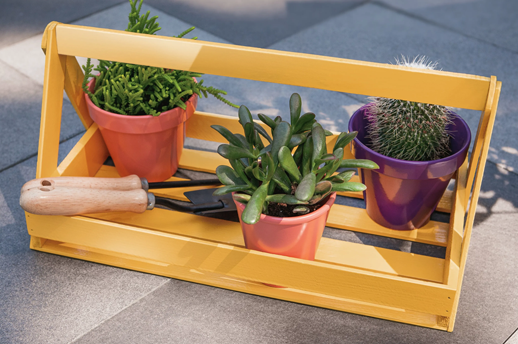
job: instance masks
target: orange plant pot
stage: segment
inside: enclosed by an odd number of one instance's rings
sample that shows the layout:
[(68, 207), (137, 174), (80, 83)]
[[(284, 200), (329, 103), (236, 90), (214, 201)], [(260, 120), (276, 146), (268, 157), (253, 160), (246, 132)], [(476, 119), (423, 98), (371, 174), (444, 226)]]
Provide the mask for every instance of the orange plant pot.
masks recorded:
[(320, 242), (330, 209), (336, 198), (336, 193), (332, 193), (326, 203), (321, 207), (315, 211), (305, 215), (290, 217), (277, 217), (261, 214), (260, 220), (256, 224), (252, 225), (244, 223), (241, 219), (241, 215), (246, 206), (242, 203), (235, 201), (237, 208), (246, 248), (281, 255), (309, 260), (314, 260), (316, 251)]
[[(89, 96), (84, 94), (91, 119), (97, 124), (118, 172), (121, 177), (134, 174), (151, 182), (163, 181), (169, 178), (177, 171), (184, 144), (186, 132), (186, 122), (194, 112), (197, 105), (198, 97), (195, 93), (186, 103), (187, 109), (176, 108), (162, 113), (158, 116), (145, 115), (141, 116), (131, 116), (115, 114), (99, 108), (90, 100)], [(88, 85), (92, 92), (94, 79)]]

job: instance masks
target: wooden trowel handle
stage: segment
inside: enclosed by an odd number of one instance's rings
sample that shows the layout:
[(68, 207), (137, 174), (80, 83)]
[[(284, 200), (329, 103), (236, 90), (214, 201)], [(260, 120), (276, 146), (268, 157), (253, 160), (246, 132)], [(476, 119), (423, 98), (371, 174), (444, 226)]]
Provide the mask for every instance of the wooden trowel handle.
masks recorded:
[(23, 193), (28, 190), (41, 187), (64, 187), (73, 188), (94, 189), (117, 190), (124, 191), (142, 189), (142, 181), (136, 174), (121, 178), (106, 178), (84, 177), (55, 177), (34, 179), (24, 184), (21, 191)]
[(26, 211), (33, 214), (44, 215), (74, 215), (103, 212), (120, 211), (124, 211), (140, 213), (144, 212), (148, 206), (148, 193), (142, 189), (125, 191), (96, 189), (52, 187), (53, 186), (42, 186), (37, 188), (32, 188), (22, 193), (20, 199), (20, 206)]

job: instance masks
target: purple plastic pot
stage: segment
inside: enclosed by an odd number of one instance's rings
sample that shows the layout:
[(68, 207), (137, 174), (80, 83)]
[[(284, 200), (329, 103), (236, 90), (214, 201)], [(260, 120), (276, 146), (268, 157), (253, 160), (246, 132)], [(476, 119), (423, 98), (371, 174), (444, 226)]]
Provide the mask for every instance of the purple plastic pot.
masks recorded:
[(366, 126), (368, 122), (365, 115), (371, 104), (367, 104), (355, 112), (349, 122), (349, 131), (357, 131), (358, 135), (353, 142), (356, 159), (368, 159), (377, 163), (380, 168), (376, 170), (362, 170), (362, 182), (368, 187), (364, 192), (367, 213), (377, 223), (388, 228), (400, 230), (409, 230), (422, 227), (427, 223), (445, 191), (452, 176), (465, 160), (471, 140), (471, 135), (468, 125), (458, 115), (454, 114), (453, 124), (448, 129), (453, 133), (449, 144), (453, 154), (443, 159), (431, 161), (407, 161), (388, 157), (375, 152), (366, 146), (370, 143), (366, 136)]

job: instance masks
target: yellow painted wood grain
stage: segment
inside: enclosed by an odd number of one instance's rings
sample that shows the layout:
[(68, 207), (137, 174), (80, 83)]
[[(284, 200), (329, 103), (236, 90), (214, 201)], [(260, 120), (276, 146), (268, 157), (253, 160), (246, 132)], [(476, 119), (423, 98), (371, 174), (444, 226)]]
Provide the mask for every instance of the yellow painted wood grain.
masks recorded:
[(108, 157), (109, 153), (100, 132), (98, 126), (94, 122), (61, 163), (58, 168), (58, 172), (60, 176), (94, 176), (101, 167)]
[(290, 288), (271, 288), (260, 283), (227, 276), (222, 274), (207, 272), (145, 259), (139, 257), (94, 248), (47, 240), (43, 246), (37, 250), (50, 253), (138, 271), (150, 273), (228, 289), (243, 292), (304, 304), (375, 317), (388, 320), (412, 324), (442, 330), (447, 330), (444, 321), (445, 317), (398, 308), (384, 306), (342, 298), (333, 297), (322, 294), (307, 292)]
[[(443, 277), (444, 259), (429, 257), (353, 243), (327, 238), (322, 238), (317, 252), (316, 259), (318, 261), (352, 267), (394, 275), (414, 278), (442, 283)], [(86, 216), (88, 217), (113, 222), (125, 225), (140, 227), (183, 236), (236, 246), (244, 247), (243, 237), (239, 223), (209, 218), (183, 213), (179, 213), (157, 208), (142, 214), (126, 213), (113, 213), (91, 214)]]
[(450, 316), (455, 291), (442, 284), (377, 273), (325, 263), (308, 261), (265, 253), (222, 244), (98, 220), (81, 217), (40, 216), (27, 214), (28, 229), (30, 234), (48, 239), (123, 253), (194, 269), (224, 274), (228, 276), (285, 286), (311, 292), (323, 293), (330, 296), (344, 298), (386, 306), (402, 308), (420, 312), (444, 316)]
[(59, 145), (63, 95), (64, 84), (66, 65), (66, 56), (58, 55), (58, 49), (55, 29), (57, 25), (49, 25), (46, 30), (44, 37), (45, 49), (46, 53), (44, 79), (39, 143), (36, 174), (36, 178), (48, 177), (57, 175), (57, 168)]
[[(185, 70), (224, 76), (322, 89), (334, 91), (401, 99), (478, 110), (483, 110), (490, 80), (485, 77), (438, 71), (431, 71), (406, 67), (297, 53), (287, 52), (217, 43), (138, 34), (121, 31), (57, 24), (60, 54), (93, 58), (166, 68)], [(314, 73), (318, 73), (319, 78), (313, 78)]]

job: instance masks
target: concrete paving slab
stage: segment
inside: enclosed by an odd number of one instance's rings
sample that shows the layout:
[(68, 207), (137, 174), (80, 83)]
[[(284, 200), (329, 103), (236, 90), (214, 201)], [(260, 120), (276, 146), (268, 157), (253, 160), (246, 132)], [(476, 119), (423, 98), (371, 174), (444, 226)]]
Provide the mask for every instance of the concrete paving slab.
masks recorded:
[[(0, 86), (0, 117), (1, 121), (0, 130), (0, 135), (3, 147), (0, 151), (0, 171), (12, 165), (37, 153), (40, 127), (42, 92), (41, 87), (22, 74), (0, 61), (0, 78), (2, 82)], [(64, 101), (62, 114), (61, 141), (83, 132), (84, 128), (69, 101)]]
[(381, 2), (399, 10), (437, 24), (463, 34), (470, 38), (475, 38), (499, 47), (507, 49), (511, 51), (518, 52), (518, 23), (515, 18), (518, 13), (518, 4), (516, 1), (496, 0), (431, 0), (423, 1), (401, 0), (381, 0)]
[(248, 1), (230, 0), (220, 0), (207, 2), (202, 0), (148, 0), (148, 4), (160, 9), (172, 16), (187, 21), (198, 27), (225, 39), (235, 44), (264, 48), (301, 30), (316, 25), (336, 15), (347, 11), (366, 2), (362, 0), (348, 0), (344, 1), (332, 0), (289, 0)]
[[(0, 276), (0, 313), (2, 317), (0, 324), (0, 343), (69, 343), (75, 338), (94, 328), (100, 323), (121, 311), (169, 280), (164, 278), (34, 251), (29, 249), (29, 237), (25, 222), (25, 215), (19, 204), (20, 187), (27, 181), (34, 178), (37, 158), (32, 158), (0, 173)], [(60, 161), (78, 140), (78, 137), (61, 145)]]
[[(496, 122), (493, 134), (491, 160), (518, 171), (518, 152), (515, 138), (518, 127), (517, 117), (518, 101), (514, 96), (518, 91), (518, 79), (514, 74), (518, 67), (518, 60), (515, 53), (472, 39), (468, 39), (463, 35), (426, 23), (375, 4), (367, 4), (333, 18), (315, 27), (301, 32), (275, 44), (269, 48), (290, 51), (384, 63), (394, 63), (395, 59), (402, 55), (411, 57), (419, 55), (427, 55), (431, 60), (440, 62), (439, 67), (446, 71), (465, 73), (486, 76), (496, 75), (503, 83)], [(464, 110), (459, 110), (460, 114), (469, 124), (473, 134), (476, 133), (479, 112)], [(356, 99), (364, 101), (365, 96)]]
[(34, 0), (16, 1), (18, 0), (4, 0), (2, 3), (2, 10), (0, 13), (0, 48), (7, 46), (30, 37), (38, 33), (42, 33), (46, 25), (52, 21), (69, 22), (80, 19), (84, 16), (103, 10), (118, 3), (122, 2), (122, 0), (114, 0), (87, 2), (79, 0), (48, 0), (44, 1)]

